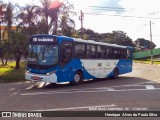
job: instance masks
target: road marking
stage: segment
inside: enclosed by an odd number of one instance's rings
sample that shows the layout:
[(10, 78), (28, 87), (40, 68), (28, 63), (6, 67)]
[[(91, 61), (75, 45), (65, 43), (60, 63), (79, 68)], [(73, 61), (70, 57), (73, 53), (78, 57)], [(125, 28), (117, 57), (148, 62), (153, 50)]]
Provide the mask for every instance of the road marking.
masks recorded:
[(28, 90), (33, 88), (34, 86), (35, 85), (30, 85), (30, 86), (24, 89), (24, 90)]
[(68, 110), (75, 110), (79, 109), (77, 110), (82, 109), (87, 109), (92, 108), (105, 107), (114, 107), (117, 105), (112, 104), (110, 105), (104, 105), (94, 106), (90, 106), (76, 107), (62, 108), (49, 109), (39, 110), (30, 110), (33, 111), (55, 111)]
[(10, 88), (9, 91), (11, 91), (15, 90), (15, 88)]
[(19, 94), (22, 95), (24, 96), (25, 95), (42, 95), (53, 94), (51, 95), (56, 94), (66, 94), (81, 93), (87, 93), (102, 92), (114, 92), (129, 91), (139, 91), (137, 90), (142, 91), (143, 89), (143, 91), (148, 90), (159, 90), (160, 88), (155, 88), (148, 85), (149, 86), (145, 87), (145, 90), (144, 88), (140, 89), (123, 89), (117, 90), (112, 88), (106, 89), (102, 88), (104, 89), (90, 90), (81, 90), (73, 91), (69, 90), (57, 91), (53, 91), (41, 92), (27, 93)]
[[(97, 89), (110, 89), (114, 87), (121, 87), (125, 86), (123, 87), (128, 86), (146, 86), (142, 84), (151, 83), (158, 83), (154, 81), (150, 81), (148, 82), (144, 82), (133, 84), (124, 85), (114, 86), (103, 87), (97, 88), (92, 88), (78, 89), (70, 89), (71, 91), (80, 90), (84, 90)], [(32, 85), (30, 86), (24, 89), (28, 90), (26, 89), (30, 89), (35, 86)], [(61, 91), (67, 91), (65, 90), (58, 90)], [(49, 91), (47, 92), (51, 92), (53, 91)], [(37, 84), (36, 83), (36, 85), (37, 85)]]
[[(39, 92), (29, 93), (24, 93), (20, 95), (35, 95), (50, 94), (62, 94), (69, 93), (67, 94), (72, 93), (87, 93), (91, 92), (89, 93), (94, 92), (104, 92), (111, 91), (109, 92), (116, 91), (128, 91), (143, 90), (157, 90), (160, 88), (154, 88), (154, 86), (152, 85), (144, 85), (142, 84), (151, 83), (157, 83), (153, 81), (148, 81), (150, 82), (144, 82), (133, 84), (126, 85), (112, 86), (106, 87), (94, 88), (78, 89), (61, 90), (55, 91)], [(130, 87), (132, 86), (143, 86), (147, 89), (126, 89), (116, 90), (113, 88), (124, 87)], [(30, 89), (29, 87), (28, 89)]]
[(146, 89), (151, 90), (155, 89), (156, 88), (152, 85), (145, 85)]
[[(85, 90), (83, 91), (66, 91), (68, 90), (64, 91), (59, 91), (45, 92), (40, 92), (30, 93), (25, 93), (20, 95), (36, 95), (49, 94), (63, 94), (76, 93), (86, 93), (99, 92), (111, 91), (111, 89), (106, 89), (108, 90), (104, 89), (101, 89), (103, 90), (92, 90), (88, 91), (90, 90), (86, 91)], [(112, 91), (115, 91), (113, 88)]]

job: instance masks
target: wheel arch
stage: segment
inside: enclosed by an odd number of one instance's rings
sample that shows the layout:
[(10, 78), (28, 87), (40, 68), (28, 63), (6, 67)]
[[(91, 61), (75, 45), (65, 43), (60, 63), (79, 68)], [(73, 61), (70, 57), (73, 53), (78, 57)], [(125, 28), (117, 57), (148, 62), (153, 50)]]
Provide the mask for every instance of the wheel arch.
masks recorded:
[(81, 74), (82, 76), (82, 80), (84, 77), (84, 75), (83, 70), (79, 69), (74, 72), (77, 73), (77, 72)]
[(114, 68), (114, 72), (116, 69), (118, 72), (118, 76), (119, 74), (119, 68), (117, 66)]
[(117, 67), (116, 66), (113, 70), (112, 74), (113, 74), (111, 78), (116, 79), (118, 78), (119, 74), (119, 68)]

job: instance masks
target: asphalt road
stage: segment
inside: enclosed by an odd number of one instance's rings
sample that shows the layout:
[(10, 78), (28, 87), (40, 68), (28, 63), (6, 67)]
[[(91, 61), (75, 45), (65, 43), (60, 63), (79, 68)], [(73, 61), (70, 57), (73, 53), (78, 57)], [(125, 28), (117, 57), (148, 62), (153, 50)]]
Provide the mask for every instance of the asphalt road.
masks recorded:
[(40, 111), (98, 111), (105, 111), (103, 110), (111, 111), (115, 110), (120, 111), (128, 110), (133, 111), (160, 111), (160, 66), (143, 64), (138, 63), (134, 63), (133, 69), (133, 73), (126, 74), (121, 76), (117, 79), (102, 79), (91, 81), (87, 81), (77, 86), (71, 86), (68, 84), (49, 84), (45, 87), (41, 87), (42, 84), (38, 84), (29, 82), (21, 83), (12, 83), (0, 84), (0, 111), (29, 111), (33, 110)]

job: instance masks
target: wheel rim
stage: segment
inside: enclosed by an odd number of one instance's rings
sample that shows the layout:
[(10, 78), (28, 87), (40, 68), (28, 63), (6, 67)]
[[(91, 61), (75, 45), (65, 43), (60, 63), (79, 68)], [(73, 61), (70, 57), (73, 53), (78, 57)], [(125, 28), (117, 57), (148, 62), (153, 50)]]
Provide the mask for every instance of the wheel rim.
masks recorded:
[(76, 74), (74, 77), (75, 82), (79, 82), (80, 80), (81, 79), (79, 74)]

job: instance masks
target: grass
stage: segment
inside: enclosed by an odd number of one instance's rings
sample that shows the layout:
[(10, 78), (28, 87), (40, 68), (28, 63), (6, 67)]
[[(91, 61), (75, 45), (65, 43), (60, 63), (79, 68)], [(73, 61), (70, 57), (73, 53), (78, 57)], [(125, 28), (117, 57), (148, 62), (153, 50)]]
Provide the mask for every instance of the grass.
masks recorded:
[(25, 78), (24, 78), (26, 63), (24, 62), (20, 62), (20, 69), (17, 70), (14, 68), (16, 64), (15, 62), (8, 62), (8, 65), (6, 66), (2, 66), (4, 67), (0, 66), (0, 83), (16, 82), (20, 82), (25, 81)]
[[(147, 59), (148, 60), (134, 60), (134, 62), (138, 63), (151, 64), (151, 60)], [(157, 64), (158, 65), (159, 64), (160, 66), (160, 61), (158, 60), (153, 60), (153, 64)]]

